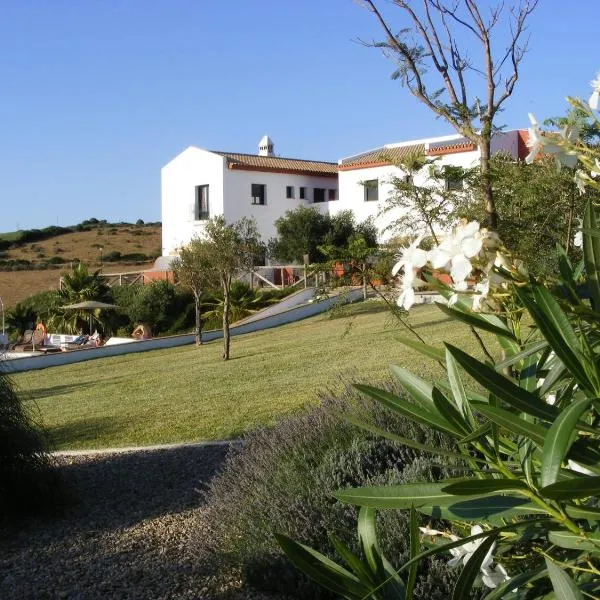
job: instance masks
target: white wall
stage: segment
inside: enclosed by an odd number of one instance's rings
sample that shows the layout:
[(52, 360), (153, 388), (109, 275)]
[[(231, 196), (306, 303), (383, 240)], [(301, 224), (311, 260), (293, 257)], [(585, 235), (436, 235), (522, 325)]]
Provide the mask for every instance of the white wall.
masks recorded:
[[(337, 201), (313, 204), (313, 188), (338, 189), (338, 177), (327, 177), (243, 170), (226, 168), (224, 175), (224, 213), (227, 221), (235, 221), (244, 216), (251, 217), (256, 220), (261, 237), (264, 242), (276, 236), (275, 221), (289, 210), (293, 210), (301, 206), (315, 207), (322, 212), (327, 212), (327, 204), (337, 204)], [(251, 188), (252, 183), (266, 185), (266, 194), (265, 205), (252, 205)], [(286, 199), (286, 186), (293, 186), (295, 198), (291, 199)], [(306, 187), (306, 199), (301, 201), (299, 191), (300, 186)]]
[(189, 147), (164, 167), (161, 172), (162, 232), (162, 256), (174, 253), (176, 249), (188, 243), (195, 234), (201, 235), (204, 225), (204, 221), (195, 221), (196, 186), (209, 184), (209, 210), (211, 217), (223, 213), (223, 185), (224, 157), (195, 147)]
[[(405, 174), (400, 168), (390, 165), (377, 167), (343, 170), (339, 171), (339, 201), (330, 205), (331, 214), (335, 214), (340, 211), (350, 209), (354, 212), (358, 221), (363, 221), (372, 216), (380, 232), (380, 240), (385, 241), (396, 235), (402, 235), (402, 232), (383, 231), (387, 225), (400, 217), (402, 213), (399, 209), (393, 209), (381, 216), (378, 216), (386, 201), (393, 193), (394, 189), (391, 181), (393, 177), (400, 177)], [(447, 165), (469, 168), (478, 164), (479, 150), (443, 155), (437, 158), (436, 165), (440, 168)], [(377, 178), (379, 182), (379, 201), (365, 201), (365, 189), (363, 182)], [(427, 183), (426, 169), (422, 175), (416, 175), (415, 180), (415, 185), (423, 185)], [(408, 235), (414, 234), (416, 232), (404, 232)]]

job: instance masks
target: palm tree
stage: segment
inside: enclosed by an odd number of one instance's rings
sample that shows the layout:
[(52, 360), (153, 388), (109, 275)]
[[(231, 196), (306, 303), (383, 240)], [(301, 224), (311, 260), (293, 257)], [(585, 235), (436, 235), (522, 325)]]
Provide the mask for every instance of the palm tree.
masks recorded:
[(90, 273), (84, 264), (78, 263), (71, 272), (63, 275), (61, 289), (57, 292), (60, 306), (51, 314), (49, 321), (50, 325), (67, 333), (77, 333), (88, 329), (91, 315), (92, 327), (105, 334), (112, 330), (110, 315), (100, 310), (91, 311), (70, 309), (64, 310), (64, 306), (90, 300), (105, 302), (112, 302), (112, 291), (98, 271)]
[[(230, 314), (232, 323), (238, 321), (256, 312), (267, 305), (279, 301), (275, 299), (265, 299), (262, 294), (254, 292), (248, 284), (240, 281), (233, 281), (231, 285), (230, 294)], [(211, 309), (203, 314), (204, 319), (222, 319), (224, 308), (223, 292), (218, 292), (213, 294), (212, 298), (204, 303), (204, 306)]]
[(6, 319), (6, 324), (10, 330), (16, 331), (21, 336), (27, 329), (31, 329), (35, 326), (37, 319), (36, 311), (30, 306), (22, 302), (16, 304), (12, 309), (7, 312)]

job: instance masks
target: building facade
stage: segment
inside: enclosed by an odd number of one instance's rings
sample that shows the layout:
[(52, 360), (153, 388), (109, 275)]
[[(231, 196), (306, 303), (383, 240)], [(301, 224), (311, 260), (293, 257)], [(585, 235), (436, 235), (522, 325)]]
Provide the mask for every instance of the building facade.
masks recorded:
[[(245, 217), (254, 218), (264, 242), (276, 236), (275, 221), (288, 211), (303, 206), (312, 206), (316, 209), (333, 215), (345, 210), (352, 210), (359, 222), (373, 217), (383, 242), (392, 235), (385, 227), (400, 216), (392, 210), (382, 215), (382, 209), (393, 190), (392, 179), (407, 175), (398, 164), (409, 154), (415, 152), (436, 160), (436, 166), (441, 169), (448, 166), (466, 169), (476, 166), (479, 161), (479, 150), (467, 139), (458, 135), (453, 135), (391, 144), (340, 160), (336, 163), (275, 157), (272, 140), (266, 136), (260, 141), (257, 155), (204, 150), (196, 147), (189, 147), (163, 167), (161, 175), (162, 217), (162, 256), (173, 255), (196, 235), (201, 236), (207, 219), (221, 214), (230, 222)], [(492, 153), (503, 151), (518, 159), (524, 159), (528, 151), (526, 145), (526, 131), (515, 130), (497, 134), (492, 140)], [(426, 185), (428, 176), (426, 168), (414, 177), (415, 185)]]

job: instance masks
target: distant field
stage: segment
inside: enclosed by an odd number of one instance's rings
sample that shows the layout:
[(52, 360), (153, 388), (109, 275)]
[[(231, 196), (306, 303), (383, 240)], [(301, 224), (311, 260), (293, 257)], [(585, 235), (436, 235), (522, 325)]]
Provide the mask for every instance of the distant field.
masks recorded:
[[(33, 294), (40, 292), (58, 288), (60, 274), (64, 271), (69, 269), (66, 265), (59, 269), (38, 270), (26, 271), (0, 271), (0, 296), (5, 304), (5, 308), (13, 306), (18, 302)], [(104, 266), (102, 270), (107, 273), (114, 273), (148, 269), (154, 264), (152, 262), (133, 265), (124, 265), (117, 263)], [(100, 265), (92, 265), (91, 269), (98, 269)]]
[[(232, 338), (232, 360), (225, 362), (220, 359), (221, 341), (211, 342), (199, 348), (192, 346), (100, 359), (83, 363), (18, 374), (14, 378), (29, 407), (36, 409), (58, 448), (95, 448), (231, 438), (260, 423), (271, 423), (276, 417), (316, 401), (319, 393), (327, 389), (341, 390), (345, 383), (356, 381), (378, 382), (389, 379), (389, 363), (408, 367), (425, 376), (441, 376), (440, 367), (395, 340), (401, 329), (386, 311), (331, 319), (323, 315), (286, 326)], [(410, 321), (429, 343), (440, 346), (445, 339), (478, 355), (479, 351), (467, 327), (450, 320), (434, 306), (416, 307), (411, 313)]]
[[(0, 271), (0, 296), (7, 307), (11, 306), (32, 294), (51, 289), (56, 289), (61, 272), (70, 269), (70, 260), (79, 259), (93, 269), (100, 269), (100, 247), (104, 258), (112, 253), (155, 255), (161, 251), (161, 227), (157, 225), (106, 225), (88, 231), (74, 232), (55, 236), (49, 239), (25, 244), (9, 249), (3, 253), (3, 258), (10, 260), (27, 260), (35, 264), (57, 257), (67, 261), (57, 269), (14, 271)], [(140, 263), (104, 262), (103, 268), (104, 272), (122, 272), (147, 269), (153, 262), (154, 261)], [(9, 240), (16, 237), (15, 233), (1, 234), (2, 239)]]

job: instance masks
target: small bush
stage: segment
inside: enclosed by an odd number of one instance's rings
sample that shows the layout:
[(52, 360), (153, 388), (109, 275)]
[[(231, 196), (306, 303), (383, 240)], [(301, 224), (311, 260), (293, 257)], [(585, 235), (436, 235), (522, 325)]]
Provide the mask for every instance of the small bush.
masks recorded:
[(42, 432), (37, 428), (18, 397), (9, 378), (0, 370), (0, 519), (19, 514), (26, 514), (30, 512), (57, 508), (60, 501), (58, 478), (51, 457), (47, 452), (47, 442)]
[[(210, 484), (206, 494), (207, 506), (203, 521), (213, 524), (210, 533), (203, 526), (201, 547), (217, 558), (220, 570), (240, 569), (245, 582), (261, 590), (288, 594), (305, 599), (334, 598), (331, 594), (298, 572), (283, 555), (273, 537), (272, 532), (281, 532), (337, 560), (326, 533), (332, 532), (357, 553), (356, 514), (354, 507), (340, 503), (332, 497), (332, 492), (341, 487), (436, 480), (457, 473), (448, 459), (440, 460), (402, 445), (373, 436), (333, 416), (334, 412), (349, 411), (408, 438), (438, 447), (453, 448), (453, 442), (370, 403), (363, 402), (351, 388), (340, 397), (325, 397), (318, 406), (304, 413), (282, 419), (273, 429), (260, 428), (245, 436), (241, 449), (230, 454), (221, 473)], [(408, 559), (408, 525), (406, 514), (400, 511), (379, 511), (380, 545), (396, 568)], [(416, 597), (425, 600), (441, 600), (450, 596), (455, 575), (442, 559), (431, 559), (419, 574)]]

